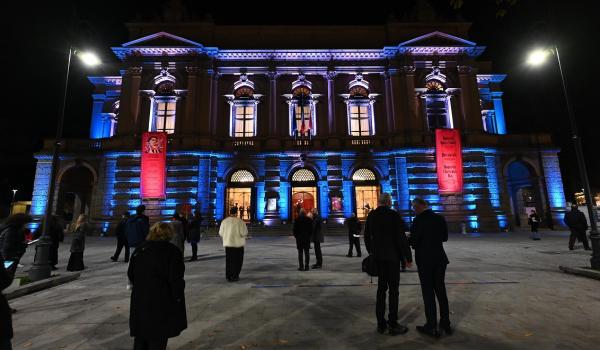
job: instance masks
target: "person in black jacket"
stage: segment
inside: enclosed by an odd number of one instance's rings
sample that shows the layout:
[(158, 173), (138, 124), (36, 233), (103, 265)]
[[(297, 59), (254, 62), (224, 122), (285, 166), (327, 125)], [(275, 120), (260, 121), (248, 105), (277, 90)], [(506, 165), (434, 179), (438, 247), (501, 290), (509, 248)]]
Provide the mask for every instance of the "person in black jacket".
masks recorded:
[(117, 225), (115, 229), (115, 233), (117, 240), (117, 246), (116, 250), (114, 254), (110, 259), (115, 262), (119, 260), (118, 259), (122, 249), (125, 248), (125, 253), (124, 262), (128, 262), (130, 257), (130, 250), (127, 238), (126, 231), (126, 227), (127, 221), (130, 217), (130, 213), (126, 211), (122, 215), (121, 219)]
[(59, 245), (64, 239), (64, 230), (57, 216), (52, 215), (49, 221), (49, 225), (48, 234), (51, 240), (50, 252), (49, 257), (52, 270), (57, 270), (58, 258), (58, 253)]
[(312, 220), (313, 226), (311, 239), (313, 243), (316, 257), (316, 264), (312, 265), (311, 268), (318, 269), (322, 268), (323, 260), (322, 256), (321, 245), (324, 241), (324, 236), (322, 230), (322, 219), (318, 213), (317, 209), (315, 207), (312, 211)]
[(578, 209), (577, 205), (571, 205), (571, 211), (566, 213), (564, 216), (564, 221), (571, 231), (568, 248), (573, 251), (575, 242), (578, 238), (582, 242), (585, 250), (592, 250), (590, 249), (586, 233), (588, 226), (587, 220), (584, 214), (580, 211)]
[(153, 225), (146, 240), (138, 246), (132, 255), (128, 270), (128, 277), (132, 284), (132, 289), (130, 309), (130, 333), (134, 340), (134, 349), (166, 349), (168, 339), (179, 335), (187, 326), (186, 310), (184, 292), (185, 287), (184, 272), (185, 268), (180, 250), (170, 242), (173, 235), (171, 224), (160, 222)]
[[(306, 214), (305, 210), (301, 209), (299, 212), (299, 215), (294, 222), (293, 227), (293, 234), (295, 238), (298, 252), (299, 271), (309, 271), (309, 256), (310, 240), (312, 232), (312, 221)], [(306, 259), (303, 263), (303, 256)]]
[[(392, 204), (390, 193), (383, 193), (379, 199), (378, 207), (369, 213), (365, 226), (364, 237), (367, 250), (375, 261), (378, 275), (377, 302), (376, 300), (377, 332), (384, 333), (388, 328), (390, 335), (404, 334), (409, 330), (406, 326), (398, 324), (398, 306), (400, 271), (400, 260), (405, 259), (409, 268), (412, 264), (412, 254), (405, 233), (405, 223), (399, 214), (391, 208)], [(389, 288), (389, 307), (388, 320), (385, 320), (386, 292)]]
[(139, 205), (136, 209), (136, 215), (127, 220), (126, 227), (126, 231), (129, 247), (134, 248), (134, 249), (144, 241), (149, 232), (149, 219), (144, 213), (145, 209), (145, 205)]
[(9, 216), (2, 227), (0, 227), (0, 253), (4, 256), (6, 260), (15, 261), (15, 267), (17, 266), (20, 260), (25, 253), (27, 246), (25, 235), (26, 226), (25, 225), (32, 221), (29, 215), (20, 213)]
[(197, 261), (198, 244), (201, 238), (201, 231), (203, 218), (199, 209), (194, 211), (194, 215), (190, 222), (188, 230), (189, 234), (188, 238), (188, 242), (190, 243), (192, 250), (192, 256), (190, 261)]
[(349, 249), (348, 252), (347, 257), (353, 257), (353, 246), (356, 249), (357, 257), (361, 257), (362, 255), (360, 244), (360, 240), (361, 224), (357, 217), (355, 213), (352, 213), (350, 217), (346, 219), (344, 223), (347, 227), (348, 231)]
[(4, 266), (4, 258), (0, 253), (0, 349), (4, 350), (8, 350), (12, 349), (11, 344), (11, 340), (13, 336), (12, 319), (12, 312), (5, 296), (1, 292), (12, 284), (13, 277), (12, 274), (7, 271)]
[(427, 323), (422, 326), (417, 326), (417, 331), (435, 337), (440, 337), (437, 321), (436, 296), (438, 301), (440, 310), (440, 319), (439, 328), (449, 334), (453, 334), (450, 325), (448, 300), (445, 285), (445, 275), (446, 267), (449, 262), (442, 243), (448, 241), (448, 231), (446, 221), (444, 217), (433, 212), (429, 207), (428, 202), (420, 198), (415, 198), (412, 202), (416, 215), (411, 228), (410, 242), (415, 251), (415, 259), (418, 270)]

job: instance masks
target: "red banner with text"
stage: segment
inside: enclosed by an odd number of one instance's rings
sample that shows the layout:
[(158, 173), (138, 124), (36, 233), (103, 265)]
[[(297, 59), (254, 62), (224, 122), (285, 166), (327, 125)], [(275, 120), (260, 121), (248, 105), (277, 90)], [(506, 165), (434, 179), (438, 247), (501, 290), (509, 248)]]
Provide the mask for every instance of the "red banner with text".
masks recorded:
[(145, 132), (142, 137), (142, 143), (140, 183), (140, 191), (142, 199), (164, 199), (166, 196), (166, 156), (167, 134), (163, 132)]
[(439, 193), (449, 194), (456, 193), (462, 193), (463, 189), (463, 175), (462, 152), (461, 141), (459, 131), (455, 129), (436, 129), (436, 161)]

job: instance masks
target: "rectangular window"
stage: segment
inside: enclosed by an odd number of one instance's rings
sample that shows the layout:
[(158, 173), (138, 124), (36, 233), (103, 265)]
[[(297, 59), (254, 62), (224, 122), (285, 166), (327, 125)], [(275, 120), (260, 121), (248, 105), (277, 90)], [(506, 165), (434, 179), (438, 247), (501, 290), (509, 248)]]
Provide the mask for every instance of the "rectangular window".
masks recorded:
[(301, 135), (307, 136), (311, 133), (313, 128), (312, 121), (311, 109), (311, 105), (309, 104), (302, 106), (298, 104), (294, 105), (295, 112), (295, 116), (296, 134)]
[(255, 136), (255, 122), (254, 117), (255, 105), (238, 105), (234, 107), (235, 111), (234, 128), (233, 137), (251, 137)]
[(368, 136), (372, 135), (371, 129), (371, 125), (370, 106), (365, 104), (353, 104), (349, 106), (350, 116), (350, 136)]
[(156, 103), (156, 108), (154, 112), (153, 121), (151, 124), (151, 130), (149, 131), (164, 132), (170, 134), (174, 133), (175, 128), (176, 106), (176, 101), (172, 100), (161, 100)]
[(444, 95), (428, 94), (425, 98), (425, 107), (427, 118), (428, 126), (430, 130), (434, 130), (440, 128), (452, 128), (452, 123), (450, 119), (449, 111), (448, 98)]

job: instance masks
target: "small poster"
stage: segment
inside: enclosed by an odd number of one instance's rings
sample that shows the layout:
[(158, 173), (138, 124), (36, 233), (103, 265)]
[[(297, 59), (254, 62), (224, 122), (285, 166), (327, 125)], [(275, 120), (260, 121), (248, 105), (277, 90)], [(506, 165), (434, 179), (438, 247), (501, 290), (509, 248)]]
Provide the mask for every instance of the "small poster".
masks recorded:
[(267, 201), (267, 211), (271, 212), (272, 211), (276, 211), (277, 209), (277, 198), (268, 198)]
[(331, 197), (331, 205), (332, 211), (341, 211), (342, 209), (342, 199), (339, 197)]

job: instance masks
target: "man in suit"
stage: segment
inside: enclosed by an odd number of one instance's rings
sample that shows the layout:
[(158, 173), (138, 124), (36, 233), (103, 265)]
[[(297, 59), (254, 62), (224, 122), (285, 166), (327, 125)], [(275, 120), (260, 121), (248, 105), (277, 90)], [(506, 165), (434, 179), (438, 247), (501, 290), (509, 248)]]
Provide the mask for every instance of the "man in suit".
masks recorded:
[[(377, 330), (381, 335), (388, 329), (390, 335), (404, 334), (408, 331), (407, 327), (398, 323), (398, 305), (400, 270), (401, 259), (405, 259), (409, 268), (412, 264), (412, 254), (405, 233), (405, 224), (400, 215), (391, 208), (392, 204), (390, 193), (383, 193), (379, 199), (378, 207), (370, 212), (365, 225), (364, 238), (367, 251), (374, 258), (378, 275), (378, 284), (376, 306)], [(389, 307), (388, 320), (385, 319), (386, 293), (389, 288)]]
[(415, 251), (415, 260), (417, 265), (425, 311), (427, 321), (425, 325), (416, 327), (419, 332), (438, 338), (440, 334), (437, 322), (436, 297), (438, 301), (440, 310), (440, 319), (439, 328), (448, 334), (452, 334), (449, 317), (449, 308), (445, 285), (445, 275), (446, 267), (449, 262), (442, 243), (448, 240), (448, 233), (446, 221), (444, 217), (433, 212), (427, 201), (416, 197), (411, 203), (417, 215), (411, 228), (410, 242)]
[(587, 220), (584, 214), (578, 210), (578, 205), (571, 205), (571, 211), (566, 213), (564, 216), (564, 222), (569, 228), (571, 232), (569, 242), (569, 249), (573, 251), (575, 242), (578, 238), (582, 242), (585, 250), (592, 250), (590, 249), (586, 233), (588, 227)]

